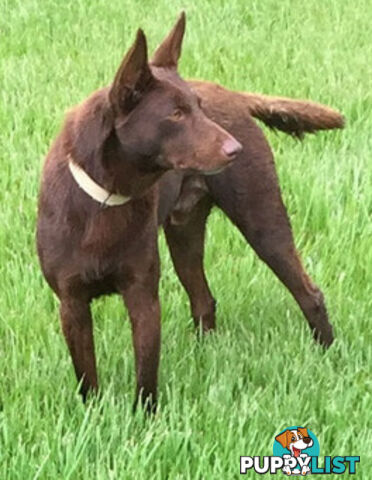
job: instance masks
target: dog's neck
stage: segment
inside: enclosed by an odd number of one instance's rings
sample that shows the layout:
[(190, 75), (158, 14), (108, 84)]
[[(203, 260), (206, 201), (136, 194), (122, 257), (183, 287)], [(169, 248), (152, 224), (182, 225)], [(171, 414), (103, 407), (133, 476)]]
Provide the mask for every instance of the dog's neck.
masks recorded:
[[(128, 159), (123, 153), (118, 146), (118, 142), (109, 139), (102, 147), (102, 152), (97, 152), (88, 159), (79, 159), (75, 156), (70, 154), (68, 157), (70, 162), (70, 170), (75, 180), (83, 190), (94, 199), (106, 205), (118, 205), (126, 203), (131, 199), (141, 197), (160, 177), (165, 172), (161, 170), (153, 171), (141, 170), (134, 159)], [(103, 197), (108, 200), (102, 202)]]
[(83, 168), (76, 163), (70, 153), (67, 157), (69, 168), (73, 178), (81, 189), (91, 198), (103, 206), (120, 206), (130, 202), (131, 197), (110, 192), (97, 183), (85, 172)]
[[(159, 169), (152, 170), (147, 167), (156, 164), (150, 160), (142, 157), (134, 158), (130, 152), (124, 152), (113, 127), (113, 113), (108, 101), (106, 88), (96, 92), (79, 108), (72, 111), (68, 117), (67, 124), (68, 135), (64, 148), (67, 155), (71, 155), (73, 160), (93, 182), (86, 183), (95, 183), (110, 194), (116, 194), (125, 197), (137, 198), (141, 196), (157, 181), (164, 171)], [(100, 190), (93, 187), (95, 191)]]

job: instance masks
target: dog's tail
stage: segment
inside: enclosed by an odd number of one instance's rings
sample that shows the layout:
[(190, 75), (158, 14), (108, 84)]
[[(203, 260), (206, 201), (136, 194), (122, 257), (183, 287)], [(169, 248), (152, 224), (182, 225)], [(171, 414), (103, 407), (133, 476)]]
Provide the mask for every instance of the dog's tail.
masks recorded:
[(315, 102), (304, 100), (297, 100), (284, 97), (271, 96), (245, 92), (235, 92), (227, 89), (217, 84), (205, 81), (196, 80), (192, 80), (188, 82), (197, 92), (209, 107), (227, 112), (231, 110), (235, 112), (246, 113), (265, 123), (269, 128), (280, 130), (288, 134), (301, 139), (307, 133), (315, 133), (320, 130), (325, 130), (339, 128), (343, 128), (345, 122), (343, 116), (337, 111), (333, 109)]
[(344, 117), (337, 111), (329, 107), (310, 101), (298, 100), (282, 97), (277, 97), (252, 93), (239, 92), (242, 98), (246, 103), (251, 115), (263, 122), (270, 128), (280, 130), (301, 140), (306, 133), (315, 133), (319, 130), (326, 130), (339, 128), (343, 128), (345, 123)]

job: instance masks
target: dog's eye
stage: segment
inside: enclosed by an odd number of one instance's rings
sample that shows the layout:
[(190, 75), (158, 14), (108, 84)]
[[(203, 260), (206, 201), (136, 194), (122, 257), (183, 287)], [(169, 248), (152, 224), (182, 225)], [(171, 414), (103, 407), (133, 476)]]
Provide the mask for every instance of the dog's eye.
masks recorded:
[(296, 438), (293, 436), (291, 439), (292, 442), (296, 441)]
[(169, 118), (174, 121), (179, 121), (183, 119), (184, 117), (184, 112), (180, 109), (178, 108), (173, 111)]

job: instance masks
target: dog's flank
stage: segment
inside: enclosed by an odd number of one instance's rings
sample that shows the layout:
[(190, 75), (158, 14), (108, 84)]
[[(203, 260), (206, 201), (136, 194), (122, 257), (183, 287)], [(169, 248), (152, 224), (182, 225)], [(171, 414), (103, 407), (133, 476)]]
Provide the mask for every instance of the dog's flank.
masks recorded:
[(343, 116), (337, 111), (324, 105), (308, 100), (299, 100), (277, 96), (272, 96), (255, 93), (243, 92), (234, 92), (211, 82), (193, 80), (189, 82), (202, 99), (207, 102), (216, 96), (228, 98), (238, 105), (240, 109), (246, 109), (251, 115), (264, 123), (270, 128), (282, 131), (294, 137), (301, 139), (308, 133), (315, 133), (321, 130), (339, 129), (344, 127), (345, 121)]

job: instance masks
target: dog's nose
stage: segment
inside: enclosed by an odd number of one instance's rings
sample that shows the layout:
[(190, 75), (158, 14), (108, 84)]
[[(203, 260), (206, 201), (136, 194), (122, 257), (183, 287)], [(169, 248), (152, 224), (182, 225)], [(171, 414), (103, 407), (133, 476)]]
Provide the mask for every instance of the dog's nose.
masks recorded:
[(222, 149), (224, 153), (228, 158), (232, 160), (237, 154), (241, 152), (243, 147), (242, 146), (238, 141), (232, 138), (230, 138), (224, 142), (222, 146)]
[(305, 444), (310, 444), (311, 442), (311, 438), (309, 437), (304, 437), (303, 440)]

